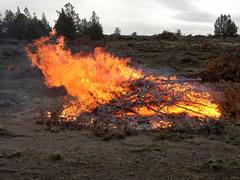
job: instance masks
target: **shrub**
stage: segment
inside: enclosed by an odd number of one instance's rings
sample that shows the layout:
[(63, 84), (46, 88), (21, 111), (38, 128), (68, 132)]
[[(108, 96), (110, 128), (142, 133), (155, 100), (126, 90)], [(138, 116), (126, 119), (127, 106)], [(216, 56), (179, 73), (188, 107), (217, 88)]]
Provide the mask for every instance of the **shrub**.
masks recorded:
[(226, 83), (222, 83), (222, 85), (224, 89), (224, 98), (221, 104), (222, 106), (223, 112), (225, 117), (233, 118), (239, 121), (240, 117), (240, 93), (239, 95), (240, 89), (240, 83), (228, 83), (224, 82)]
[(177, 38), (175, 33), (167, 31), (164, 31), (159, 35), (161, 39), (170, 40), (176, 40)]
[(204, 42), (200, 43), (199, 48), (202, 49), (208, 50), (212, 49), (216, 49), (218, 47), (217, 44), (210, 41), (202, 41)]
[(134, 32), (130, 35), (133, 37), (137, 37), (137, 35), (138, 37), (137, 32)]
[(204, 81), (216, 81), (223, 80), (236, 82), (240, 82), (240, 49), (238, 48), (228, 53), (224, 53), (219, 55), (219, 56), (214, 59), (210, 60), (207, 64), (207, 70), (203, 72), (201, 76)]
[(222, 80), (220, 84), (224, 92), (224, 98), (223, 98), (221, 103), (223, 112), (225, 117), (233, 118), (238, 119), (240, 118), (240, 64), (240, 49), (236, 49), (228, 53), (224, 53), (220, 55), (216, 58), (208, 62), (207, 66), (207, 70), (202, 73), (201, 76), (204, 81), (218, 81)]

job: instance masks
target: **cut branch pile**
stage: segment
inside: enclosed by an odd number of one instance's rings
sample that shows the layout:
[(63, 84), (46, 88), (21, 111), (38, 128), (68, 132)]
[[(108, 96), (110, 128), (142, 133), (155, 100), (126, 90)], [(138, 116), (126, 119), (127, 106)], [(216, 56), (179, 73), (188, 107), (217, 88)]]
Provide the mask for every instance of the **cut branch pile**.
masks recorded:
[[(41, 114), (42, 120), (50, 126), (55, 125), (63, 127), (92, 128), (100, 129), (107, 132), (113, 129), (155, 129), (159, 128), (161, 129), (179, 127), (179, 123), (189, 128), (201, 127), (210, 121), (212, 119), (207, 117), (204, 121), (199, 117), (191, 117), (187, 116), (186, 112), (189, 112), (197, 114), (201, 114), (202, 111), (195, 111), (187, 106), (182, 106), (183, 103), (196, 108), (200, 108), (206, 106), (206, 104), (201, 104), (195, 100), (199, 98), (210, 98), (202, 96), (204, 91), (199, 88), (195, 88), (193, 91), (193, 86), (189, 85), (189, 82), (194, 83), (198, 80), (192, 80), (184, 81), (167, 79), (159, 79), (153, 76), (146, 76), (135, 80), (130, 80), (122, 84), (123, 87), (128, 87), (128, 93), (120, 96), (116, 95), (114, 96), (117, 97), (106, 104), (100, 104), (90, 112), (83, 112), (77, 117), (62, 117), (61, 114), (63, 108), (61, 107), (50, 112)], [(172, 114), (167, 111), (172, 107), (183, 109), (185, 113), (176, 114)], [(72, 106), (82, 107), (80, 103), (71, 105)], [(191, 92), (195, 92), (196, 92), (192, 98)], [(202, 114), (203, 116), (207, 115)]]

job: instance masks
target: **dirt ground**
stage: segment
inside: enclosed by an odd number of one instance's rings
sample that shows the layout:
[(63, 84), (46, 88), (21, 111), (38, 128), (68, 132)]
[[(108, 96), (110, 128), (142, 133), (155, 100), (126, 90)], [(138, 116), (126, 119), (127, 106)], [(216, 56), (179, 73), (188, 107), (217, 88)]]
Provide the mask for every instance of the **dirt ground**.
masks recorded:
[[(178, 133), (164, 134), (160, 132), (141, 132), (123, 139), (114, 139), (108, 140), (94, 135), (90, 130), (65, 130), (53, 129), (49, 131), (46, 126), (37, 124), (39, 110), (55, 106), (61, 94), (47, 88), (43, 83), (41, 73), (37, 70), (31, 68), (29, 63), (23, 52), (24, 44), (2, 43), (0, 51), (0, 79), (1, 83), (0, 90), (0, 179), (106, 179), (227, 179), (240, 179), (240, 125), (226, 127), (222, 135), (208, 134), (190, 134)], [(165, 46), (160, 45), (155, 42), (130, 42), (126, 41), (108, 42), (106, 47), (119, 49), (125, 52), (124, 56), (131, 56), (135, 63), (143, 64), (149, 67), (156, 66), (166, 73), (174, 72), (187, 75), (190, 73), (195, 74), (203, 67), (203, 63), (206, 59), (222, 50), (222, 46), (217, 49), (192, 51), (187, 47), (179, 47), (181, 42), (162, 42)], [(223, 46), (234, 46), (230, 43)], [(197, 55), (198, 59), (192, 59)], [(168, 61), (173, 58), (173, 62)]]

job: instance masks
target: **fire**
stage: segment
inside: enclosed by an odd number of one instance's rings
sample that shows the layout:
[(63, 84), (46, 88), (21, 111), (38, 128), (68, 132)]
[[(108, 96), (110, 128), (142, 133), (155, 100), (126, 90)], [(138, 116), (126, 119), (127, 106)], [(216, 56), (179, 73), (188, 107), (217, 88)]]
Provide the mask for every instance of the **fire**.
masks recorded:
[(170, 122), (165, 121), (161, 120), (159, 121), (154, 121), (150, 122), (152, 128), (157, 129), (164, 129), (171, 128), (172, 127), (172, 123)]
[[(93, 52), (87, 55), (80, 53), (73, 54), (71, 51), (64, 48), (64, 37), (55, 38), (56, 33), (52, 32), (49, 37), (43, 37), (34, 41), (32, 44), (34, 46), (29, 45), (26, 49), (27, 54), (32, 63), (32, 66), (38, 67), (43, 73), (45, 80), (45, 84), (49, 87), (59, 87), (64, 86), (70, 96), (75, 97), (76, 98), (69, 103), (65, 104), (61, 116), (66, 117), (77, 117), (83, 112), (90, 112), (102, 104), (106, 104), (117, 98), (128, 94), (129, 90), (129, 80), (137, 80), (145, 76), (144, 73), (129, 66), (128, 64), (130, 59), (116, 57), (100, 48), (96, 48)], [(182, 96), (181, 100), (172, 105), (160, 108), (156, 105), (149, 107), (141, 106), (134, 109), (141, 116), (155, 116), (157, 111), (164, 114), (177, 114), (184, 113), (192, 117), (204, 117), (219, 118), (221, 115), (218, 105), (214, 102), (209, 92), (199, 92), (195, 91), (193, 86), (189, 83), (178, 83), (176, 77), (168, 78), (162, 76), (158, 77), (150, 76), (146, 79), (159, 84), (159, 92), (165, 88), (170, 89), (173, 94)], [(154, 126), (161, 127), (167, 127), (171, 124), (158, 125), (160, 124), (156, 122)], [(168, 94), (163, 96), (166, 102), (170, 99)], [(172, 83), (163, 83), (168, 81), (172, 81)], [(136, 100), (136, 97), (132, 97), (132, 100)], [(134, 115), (129, 112), (128, 115)], [(55, 40), (55, 43), (50, 43)]]

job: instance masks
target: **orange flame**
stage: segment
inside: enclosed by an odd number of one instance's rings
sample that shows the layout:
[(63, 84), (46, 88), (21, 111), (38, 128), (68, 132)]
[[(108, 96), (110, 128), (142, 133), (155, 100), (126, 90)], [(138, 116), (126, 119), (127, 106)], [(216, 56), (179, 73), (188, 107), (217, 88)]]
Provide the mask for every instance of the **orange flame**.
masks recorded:
[[(38, 67), (44, 75), (45, 79), (45, 84), (49, 87), (57, 87), (64, 86), (70, 96), (77, 97), (72, 103), (78, 105), (67, 107), (68, 105), (65, 106), (61, 116), (76, 116), (83, 112), (87, 112), (92, 110), (100, 104), (105, 104), (118, 96), (123, 95), (128, 93), (128, 87), (121, 85), (129, 79), (136, 80), (145, 75), (141, 72), (127, 65), (130, 59), (118, 58), (106, 52), (100, 48), (96, 48), (94, 52), (85, 56), (82, 53), (72, 54), (70, 50), (64, 49), (64, 37), (59, 37), (56, 43), (50, 43), (52, 37), (55, 36), (55, 32), (51, 32), (51, 37), (44, 37), (36, 40), (32, 43), (35, 47), (34, 52), (29, 45), (26, 49), (27, 54), (31, 61), (33, 66)], [(217, 104), (212, 101), (211, 95), (208, 92), (202, 93), (191, 91), (186, 93), (186, 98), (190, 98), (192, 103), (181, 101), (169, 107), (163, 108), (160, 111), (164, 113), (173, 114), (185, 113), (190, 116), (207, 117), (219, 118), (221, 115)], [(145, 107), (135, 108), (139, 115), (146, 116), (156, 115), (155, 109), (158, 107), (152, 107), (153, 111)], [(174, 84), (174, 90), (176, 93), (180, 93), (192, 87), (192, 85), (188, 83), (182, 84)], [(164, 77), (159, 77), (159, 81), (168, 79)], [(149, 80), (154, 81), (154, 79), (150, 75)], [(170, 84), (166, 86), (172, 86)]]

